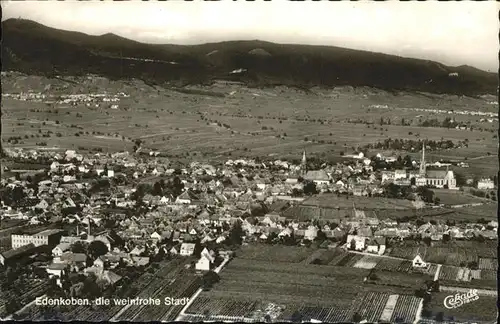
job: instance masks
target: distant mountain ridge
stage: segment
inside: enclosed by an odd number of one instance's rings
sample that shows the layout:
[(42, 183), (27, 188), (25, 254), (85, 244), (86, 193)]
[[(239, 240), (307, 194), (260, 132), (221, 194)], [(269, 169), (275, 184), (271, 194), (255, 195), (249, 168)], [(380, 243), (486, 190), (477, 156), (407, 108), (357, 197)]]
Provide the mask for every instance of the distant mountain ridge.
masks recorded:
[[(251, 86), (262, 87), (276, 85), (284, 85), (305, 88), (316, 86), (328, 87), (339, 86), (367, 86), (392, 91), (419, 91), (465, 95), (497, 94), (498, 75), (467, 66), (449, 67), (436, 62), (329, 46), (279, 44), (255, 40), (251, 41), (233, 41), (195, 45), (168, 45), (146, 44), (124, 38), (110, 33), (99, 36), (93, 36), (82, 33), (51, 28), (29, 20), (19, 19), (9, 19), (2, 22), (2, 70), (14, 70), (30, 74), (55, 75), (78, 75), (93, 73), (113, 79), (139, 78), (154, 84), (173, 83), (177, 85), (208, 83), (215, 79), (242, 81)], [(230, 73), (241, 68), (242, 73)]]

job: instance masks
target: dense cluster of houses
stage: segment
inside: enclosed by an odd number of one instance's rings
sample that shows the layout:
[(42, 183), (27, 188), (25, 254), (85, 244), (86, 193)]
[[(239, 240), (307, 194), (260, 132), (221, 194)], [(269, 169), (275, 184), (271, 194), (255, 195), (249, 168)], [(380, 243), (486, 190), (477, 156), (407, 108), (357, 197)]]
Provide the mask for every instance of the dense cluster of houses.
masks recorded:
[[(41, 246), (51, 246), (53, 259), (45, 268), (49, 274), (61, 278), (65, 272), (93, 273), (104, 281), (114, 284), (121, 278), (115, 269), (120, 266), (145, 266), (159, 255), (192, 256), (199, 245), (206, 248), (196, 252), (198, 259), (193, 265), (199, 272), (212, 269), (218, 256), (230, 242), (235, 223), (240, 224), (243, 242), (289, 242), (303, 244), (320, 239), (325, 248), (343, 243), (349, 249), (380, 254), (385, 252), (387, 239), (402, 239), (416, 234), (435, 240), (442, 240), (444, 235), (459, 239), (473, 237), (478, 235), (496, 237), (497, 223), (488, 224), (489, 229), (476, 225), (451, 226), (426, 224), (419, 226), (366, 216), (363, 211), (354, 211), (353, 216), (336, 223), (313, 220), (299, 220), (283, 216), (283, 211), (301, 202), (309, 184), (314, 183), (318, 192), (335, 192), (363, 196), (382, 194), (386, 173), (374, 173), (371, 160), (358, 156), (354, 159), (334, 165), (325, 165), (319, 170), (307, 170), (305, 152), (300, 166), (284, 161), (230, 160), (220, 166), (195, 161), (184, 167), (176, 167), (153, 152), (144, 158), (125, 153), (84, 155), (70, 149), (63, 153), (11, 150), (7, 153), (13, 158), (49, 162), (46, 169), (18, 173), (9, 178), (2, 179), (3, 194), (15, 192), (20, 202), (7, 204), (2, 200), (2, 219), (16, 219), (26, 221), (16, 233), (11, 233), (11, 249), (0, 254), (2, 265), (32, 253)], [(94, 257), (82, 252), (75, 252), (74, 246), (81, 244), (93, 245), (97, 240), (106, 246), (106, 252)], [(50, 226), (55, 224), (60, 227), (23, 234), (24, 227)], [(396, 180), (405, 176), (393, 170)], [(62, 228), (69, 235), (61, 236)]]
[(99, 107), (102, 105), (107, 105), (113, 109), (117, 109), (120, 98), (126, 98), (130, 96), (122, 92), (113, 95), (104, 93), (100, 94), (88, 93), (90, 94), (73, 94), (57, 96), (57, 97), (47, 95), (41, 92), (27, 91), (29, 92), (13, 93), (3, 93), (2, 96), (16, 100), (34, 102), (43, 102), (49, 104), (53, 104), (75, 106), (82, 104), (86, 105), (88, 107)]

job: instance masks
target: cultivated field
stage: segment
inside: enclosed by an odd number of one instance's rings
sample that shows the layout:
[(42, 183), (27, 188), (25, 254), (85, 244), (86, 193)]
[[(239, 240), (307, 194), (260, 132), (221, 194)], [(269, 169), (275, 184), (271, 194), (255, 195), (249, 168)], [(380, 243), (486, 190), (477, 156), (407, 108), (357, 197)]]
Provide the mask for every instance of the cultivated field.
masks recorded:
[[(67, 83), (64, 90), (52, 91), (57, 95), (63, 93), (105, 93), (114, 94), (125, 91), (130, 97), (119, 100), (117, 109), (112, 109), (105, 103), (97, 108), (78, 104), (74, 106), (66, 104), (26, 102), (4, 97), (2, 104), (3, 139), (22, 134), (22, 143), (13, 145), (23, 147), (36, 147), (38, 142), (46, 142), (46, 148), (101, 148), (105, 151), (132, 149), (132, 140), (141, 138), (145, 143), (145, 147), (154, 148), (175, 156), (189, 154), (219, 156), (237, 155), (260, 156), (272, 155), (279, 157), (299, 158), (302, 150), (307, 146), (309, 155), (319, 154), (327, 158), (339, 158), (341, 152), (351, 152), (357, 146), (380, 141), (387, 138), (439, 140), (443, 138), (455, 141), (469, 139), (469, 147), (440, 152), (428, 152), (429, 159), (444, 157), (462, 159), (467, 156), (473, 170), (476, 164), (480, 166), (478, 175), (492, 175), (498, 167), (497, 161), (486, 152), (495, 153), (498, 145), (490, 131), (463, 131), (452, 129), (402, 126), (395, 120), (389, 125), (380, 126), (348, 123), (347, 119), (360, 117), (364, 119), (378, 121), (380, 117), (394, 119), (417, 119), (418, 114), (432, 116), (432, 112), (418, 112), (407, 109), (420, 106), (425, 108), (477, 110), (485, 111), (492, 110), (485, 99), (442, 97), (401, 93), (397, 95), (388, 95), (382, 91), (366, 88), (352, 89), (348, 87), (317, 91), (311, 94), (282, 87), (263, 90), (252, 89), (237, 85), (224, 85), (216, 84), (202, 90), (226, 93), (225, 97), (181, 93), (172, 90), (149, 86), (140, 81), (109, 81), (102, 78), (76, 80), (78, 85)], [(41, 78), (29, 83), (30, 76), (20, 83), (19, 76), (5, 78), (4, 94), (32, 90), (43, 91), (48, 84), (65, 82)], [(456, 115), (477, 125), (479, 116)], [(498, 128), (498, 123), (480, 123), (482, 128)], [(370, 105), (388, 105), (391, 109), (372, 109)], [(48, 131), (53, 131), (52, 137), (41, 137)]]
[[(257, 314), (263, 315), (262, 309), (268, 304), (282, 305), (282, 312), (277, 316), (278, 320), (290, 320), (295, 316), (299, 316), (305, 320), (315, 319), (329, 321), (351, 321), (354, 314), (358, 313), (370, 321), (378, 320), (384, 311), (391, 291), (398, 291), (402, 293), (411, 293), (411, 288), (388, 285), (382, 281), (376, 285), (369, 285), (363, 284), (363, 278), (368, 275), (369, 270), (344, 267), (277, 263), (242, 259), (236, 258), (229, 263), (221, 273), (221, 281), (209, 292), (203, 292), (197, 300), (188, 309), (186, 313), (202, 316), (206, 319), (234, 318), (238, 317), (258, 319)], [(414, 318), (418, 299), (412, 296), (408, 297), (415, 302), (405, 306), (414, 305), (408, 309), (404, 309), (403, 303), (395, 308), (400, 310), (395, 317), (402, 316), (408, 318)]]
[(431, 246), (427, 246), (424, 244), (417, 245), (407, 244), (404, 246), (397, 246), (392, 248), (390, 252), (391, 256), (408, 259), (412, 259), (419, 253), (426, 262), (459, 266), (464, 266), (471, 262), (479, 262), (479, 258), (496, 258), (496, 241), (492, 242), (485, 242), (481, 243), (472, 241), (454, 241), (454, 242), (438, 244)]
[(402, 199), (393, 199), (377, 197), (377, 198), (350, 196), (348, 199), (344, 196), (338, 196), (335, 194), (318, 194), (304, 201), (301, 205), (308, 206), (315, 206), (329, 208), (352, 209), (354, 205), (357, 209), (364, 210), (383, 209), (398, 210), (413, 209), (414, 207), (410, 201)]
[[(259, 254), (254, 253), (253, 246), (247, 246), (238, 251), (236, 258), (230, 261), (220, 273), (221, 280), (209, 291), (204, 291), (186, 311), (190, 319), (203, 320), (264, 321), (266, 314), (276, 321), (305, 320), (317, 320), (335, 322), (350, 322), (356, 314), (369, 321), (378, 321), (384, 314), (390, 319), (402, 318), (411, 322), (415, 317), (419, 299), (413, 296), (414, 290), (424, 283), (428, 276), (420, 274), (402, 274), (395, 280), (389, 280), (389, 274), (382, 271), (375, 271), (378, 277), (376, 282), (369, 283), (364, 280), (370, 273), (374, 263), (380, 258), (344, 252), (339, 249), (329, 250), (307, 250), (293, 247), (258, 245)], [(389, 301), (391, 295), (397, 296), (392, 306)], [(300, 257), (290, 257), (294, 248)], [(407, 302), (396, 302), (400, 299)], [(260, 254), (268, 256), (264, 259)]]
[(298, 263), (305, 260), (309, 255), (313, 253), (314, 249), (305, 247), (301, 247), (277, 245), (252, 244), (252, 245), (243, 246), (237, 253), (238, 258), (241, 259), (261, 261), (285, 262), (294, 263)]

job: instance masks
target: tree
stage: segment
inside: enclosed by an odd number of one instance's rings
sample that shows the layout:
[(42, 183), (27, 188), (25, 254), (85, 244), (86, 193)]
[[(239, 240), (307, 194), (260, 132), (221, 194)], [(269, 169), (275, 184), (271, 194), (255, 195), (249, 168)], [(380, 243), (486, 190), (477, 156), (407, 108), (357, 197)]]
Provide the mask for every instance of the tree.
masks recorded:
[(107, 252), (108, 254), (108, 249), (106, 245), (106, 244), (101, 241), (95, 240), (97, 241), (92, 241), (89, 245), (88, 251), (89, 253), (94, 259), (106, 254)]
[(428, 246), (431, 246), (431, 238), (427, 236), (428, 237), (423, 238), (423, 242)]
[(476, 261), (472, 261), (468, 263), (468, 268), (472, 270), (477, 270), (478, 268), (478, 262)]
[(90, 274), (84, 281), (83, 283), (84, 285), (82, 289), (82, 293), (87, 297), (91, 299), (94, 299), (98, 297), (101, 297), (101, 290), (98, 285), (97, 282), (97, 278), (94, 274)]
[(401, 195), (401, 187), (395, 184), (391, 183), (387, 186), (387, 190), (386, 190), (388, 199), (389, 198), (399, 198)]
[(303, 315), (298, 311), (296, 311), (292, 314), (291, 319), (293, 323), (301, 323), (303, 319)]
[(275, 232), (271, 232), (268, 236), (266, 240), (266, 243), (271, 244), (278, 238), (278, 234)]
[(203, 277), (203, 288), (206, 289), (210, 289), (214, 284), (219, 282), (220, 281), (220, 277), (219, 276), (216, 272), (212, 271), (208, 271)]
[(465, 186), (466, 184), (466, 180), (464, 176), (461, 172), (457, 172), (455, 173), (456, 185), (459, 187)]
[(311, 181), (305, 184), (303, 189), (304, 193), (304, 194), (309, 195), (313, 195), (318, 193), (318, 191), (315, 183)]
[(178, 196), (182, 193), (184, 189), (184, 185), (178, 176), (176, 176), (170, 184), (169, 182), (169, 188), (172, 192), (173, 195), (177, 197)]
[(316, 241), (321, 242), (325, 241), (327, 238), (326, 234), (323, 231), (319, 230), (318, 229), (317, 235), (315, 239)]
[(242, 222), (238, 221), (233, 224), (233, 225), (230, 231), (229, 236), (229, 240), (230, 244), (235, 245), (241, 245), (243, 241), (244, 232), (242, 228), (241, 223)]
[(356, 246), (356, 243), (354, 239), (353, 239), (348, 243), (350, 244), (350, 248), (351, 250), (355, 250)]
[(153, 187), (152, 194), (156, 196), (161, 196), (163, 193), (163, 188), (160, 182), (158, 181), (154, 183)]
[(193, 255), (198, 258), (202, 257), (201, 256), (201, 252), (203, 251), (203, 246), (202, 246), (199, 238), (198, 238), (195, 243), (194, 252), (193, 250)]
[(72, 245), (71, 250), (74, 253), (87, 253), (87, 250), (88, 246), (81, 241), (77, 241)]
[(361, 321), (362, 319), (361, 315), (357, 312), (355, 313), (354, 314), (352, 320), (353, 322), (357, 323)]
[(375, 281), (378, 280), (378, 277), (375, 272), (371, 272), (368, 277), (368, 279)]
[(142, 144), (142, 140), (140, 139), (136, 139), (134, 142), (134, 151), (136, 151), (140, 148)]
[(417, 189), (417, 193), (421, 198), (424, 202), (428, 203), (432, 203), (434, 200), (434, 192), (431, 190), (425, 187), (420, 187)]

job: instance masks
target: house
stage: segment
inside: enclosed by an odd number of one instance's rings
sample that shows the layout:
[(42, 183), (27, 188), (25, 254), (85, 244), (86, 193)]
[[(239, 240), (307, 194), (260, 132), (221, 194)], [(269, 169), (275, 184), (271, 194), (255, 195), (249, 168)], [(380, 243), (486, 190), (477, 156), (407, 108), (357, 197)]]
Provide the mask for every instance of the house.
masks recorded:
[(179, 252), (176, 247), (172, 247), (169, 251), (170, 254), (175, 255), (179, 254)]
[(347, 247), (352, 250), (361, 251), (365, 249), (366, 237), (362, 237), (357, 235), (348, 235), (347, 240)]
[(285, 228), (281, 231), (279, 232), (278, 237), (282, 238), (283, 237), (291, 237), (293, 233), (293, 230), (291, 228), (287, 227), (288, 228)]
[(56, 260), (55, 258), (54, 262), (63, 263), (69, 265), (70, 269), (73, 270), (80, 271), (80, 270), (85, 268), (86, 267), (87, 255), (83, 253), (79, 253), (65, 252)]
[(54, 161), (50, 166), (50, 170), (53, 172), (57, 171), (59, 168), (60, 164), (58, 162)]
[(482, 179), (478, 181), (477, 185), (477, 189), (482, 190), (487, 190), (496, 188), (494, 183), (491, 179)]
[(51, 277), (53, 276), (61, 278), (66, 272), (68, 267), (68, 265), (63, 263), (53, 263), (46, 267), (47, 274), (48, 273)]
[(304, 235), (304, 239), (306, 239), (312, 241), (316, 238), (318, 233), (318, 229), (314, 226), (311, 225), (305, 230)]
[(385, 252), (386, 246), (386, 238), (384, 237), (376, 237), (376, 238), (369, 241), (367, 245), (367, 249), (366, 252), (375, 253), (381, 255)]
[(46, 210), (49, 206), (49, 205), (45, 199), (42, 199), (35, 207), (35, 209)]
[(193, 193), (189, 190), (187, 190), (177, 197), (176, 202), (178, 204), (187, 204), (189, 205), (199, 202), (199, 198)]
[(103, 280), (104, 281), (109, 285), (114, 285), (119, 282), (122, 278), (121, 276), (111, 271), (103, 271), (101, 275), (99, 276), (98, 277), (99, 280)]
[(132, 256), (131, 254), (129, 261), (135, 266), (145, 266), (149, 264), (150, 260), (150, 258), (148, 257)]
[(151, 239), (157, 241), (161, 241), (163, 239), (162, 235), (155, 231), (156, 232), (153, 232), (150, 236)]
[(424, 262), (422, 258), (419, 254), (417, 254), (412, 261), (412, 266), (415, 268), (423, 268), (427, 267), (427, 263)]
[(354, 196), (361, 196), (365, 197), (369, 195), (369, 193), (364, 186), (355, 186), (352, 191)]
[(405, 179), (407, 178), (407, 174), (406, 170), (395, 170), (394, 173), (394, 180)]
[(357, 230), (357, 235), (369, 238), (367, 237), (372, 237), (373, 235), (372, 231), (370, 227), (362, 227)]
[(181, 246), (180, 251), (180, 255), (183, 256), (189, 256), (193, 255), (195, 247), (195, 244), (193, 243), (183, 243)]
[(103, 267), (107, 264), (106, 263), (105, 259), (102, 256), (98, 258), (94, 261), (93, 265), (96, 267), (101, 268), (105, 268)]
[(212, 267), (215, 260), (214, 253), (204, 248), (205, 249), (201, 252), (201, 256), (197, 263), (196, 262), (195, 269), (198, 270), (205, 271), (209, 271)]
[(146, 251), (145, 247), (141, 247), (137, 246), (130, 252), (130, 255), (134, 256), (138, 256)]
[(171, 199), (169, 197), (163, 196), (162, 196), (159, 201), (159, 204), (164, 205), (168, 204), (169, 202), (170, 204)]
[(71, 244), (69, 243), (59, 243), (52, 251), (52, 255), (55, 257), (60, 257), (63, 253), (67, 251), (71, 248)]
[(304, 179), (308, 181), (312, 181), (317, 185), (327, 184), (331, 181), (327, 173), (323, 170), (318, 170), (316, 171), (308, 171), (304, 177)]

